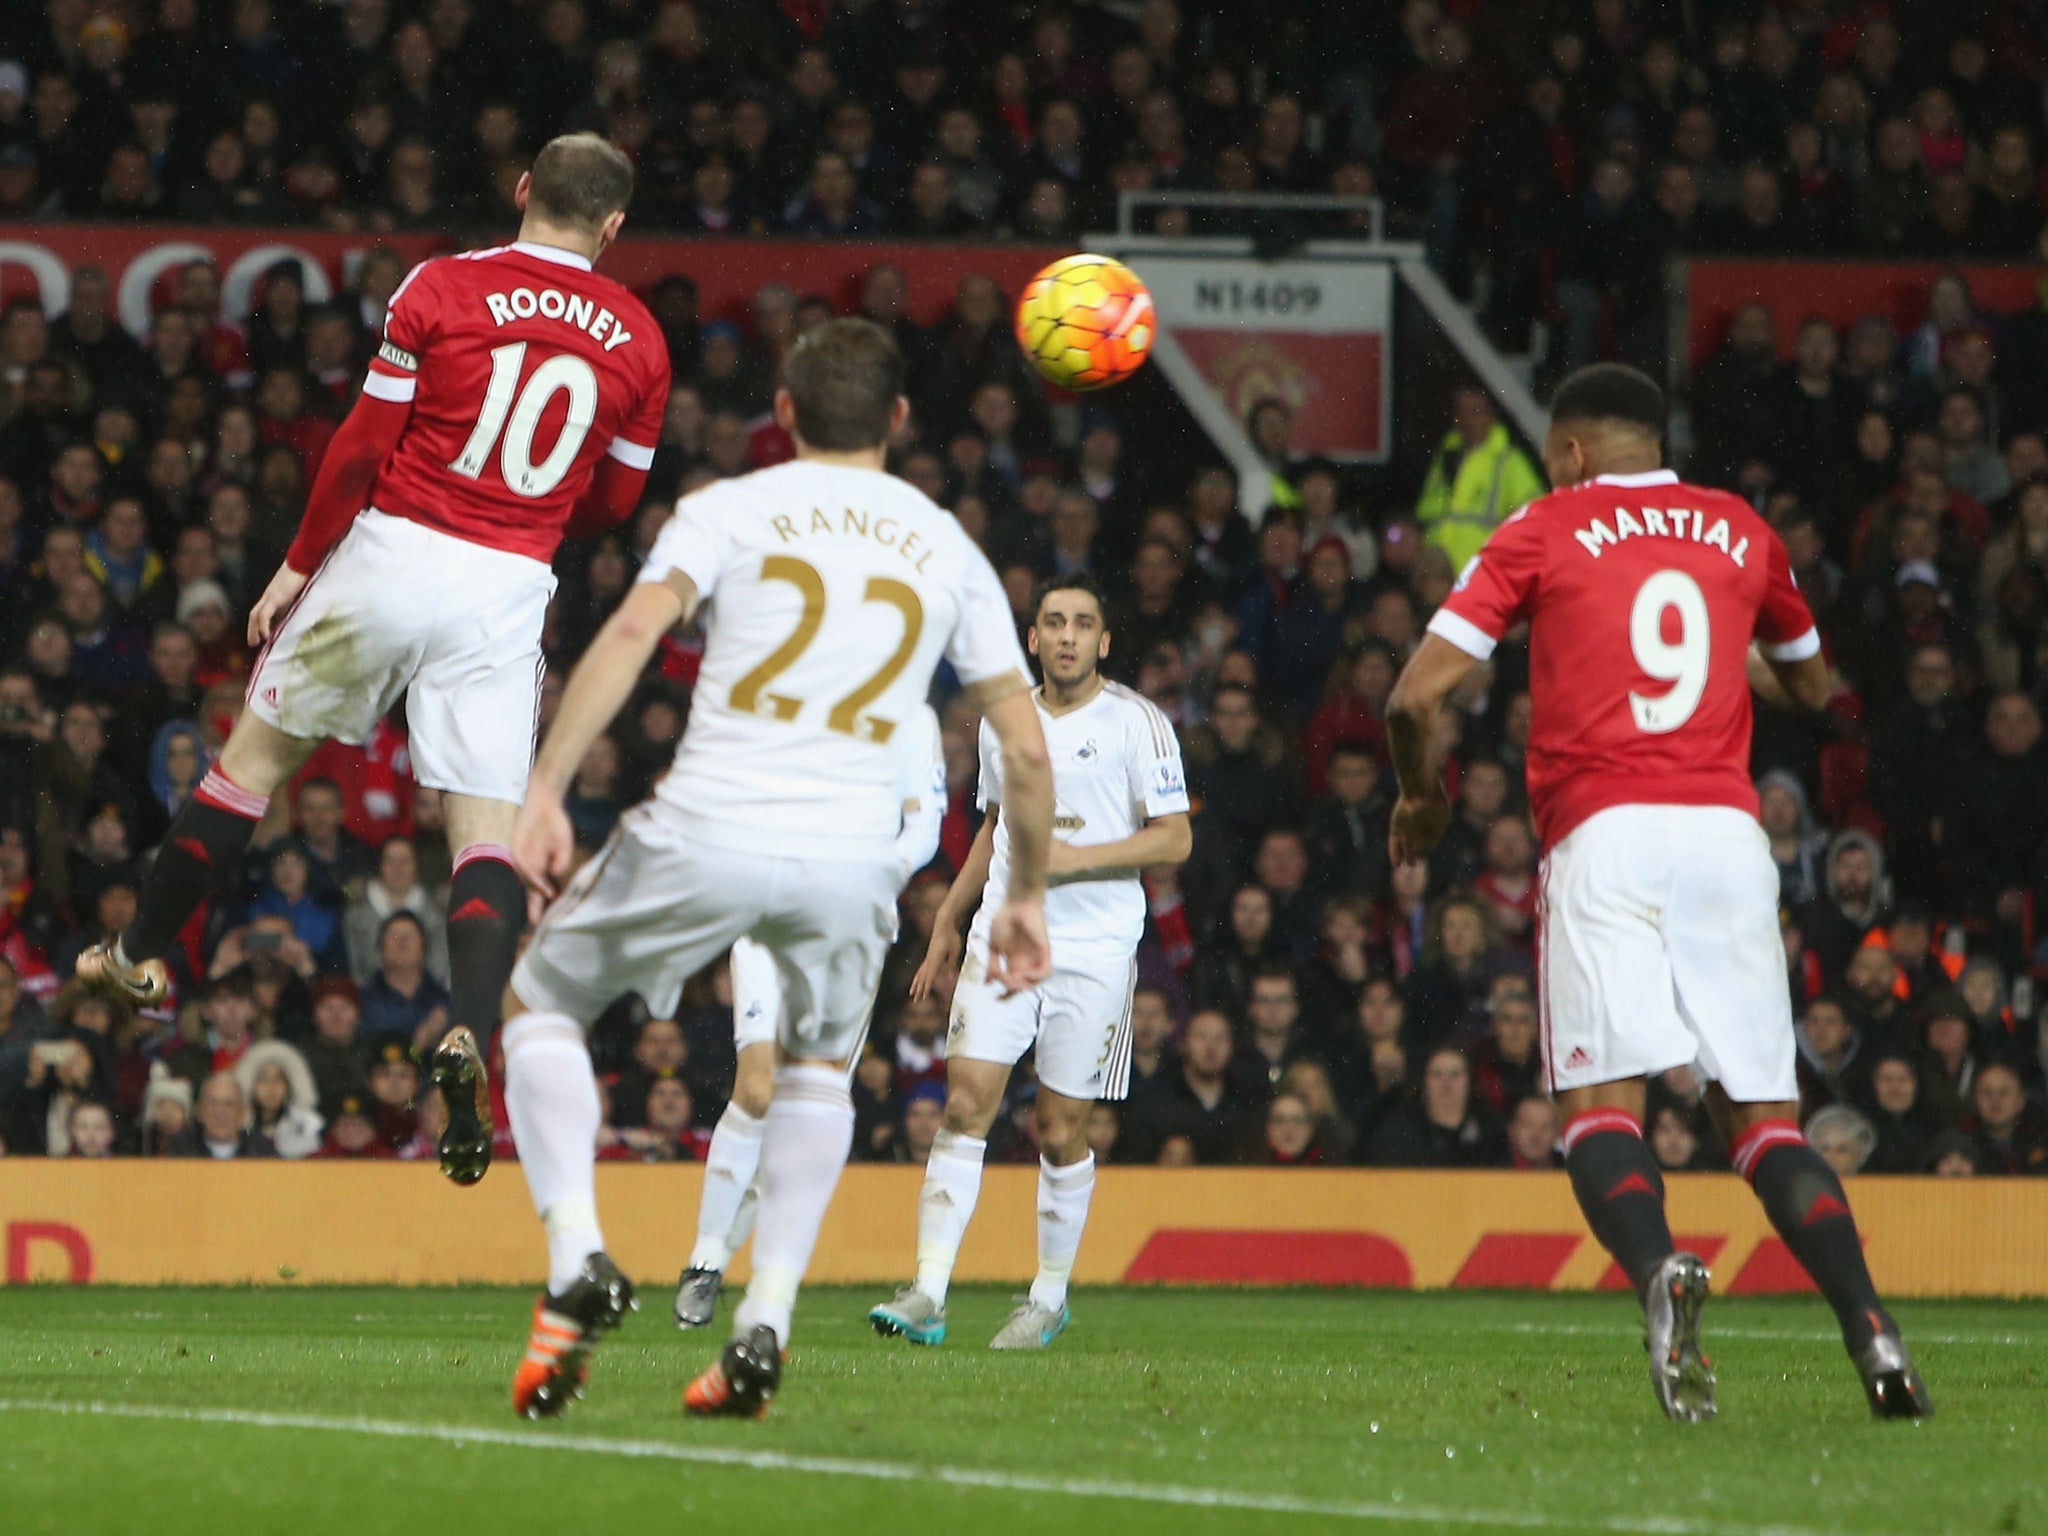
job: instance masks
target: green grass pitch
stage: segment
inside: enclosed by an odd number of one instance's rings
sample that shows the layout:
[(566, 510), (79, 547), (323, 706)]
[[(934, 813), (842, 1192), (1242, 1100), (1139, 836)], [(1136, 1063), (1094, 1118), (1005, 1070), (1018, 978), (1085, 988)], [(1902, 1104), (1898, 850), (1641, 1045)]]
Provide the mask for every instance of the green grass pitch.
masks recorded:
[(0, 1292), (0, 1528), (10, 1536), (176, 1533), (300, 1536), (633, 1532), (1008, 1533), (1602, 1532), (1687, 1536), (2048, 1532), (2048, 1308), (1988, 1303), (1907, 1303), (1899, 1311), (1940, 1407), (1931, 1424), (1875, 1424), (1818, 1301), (1724, 1301), (1710, 1304), (1707, 1339), (1721, 1378), (1719, 1422), (1680, 1427), (1655, 1416), (1632, 1307), (1619, 1297), (1107, 1289), (1076, 1292), (1074, 1327), (1047, 1355), (993, 1355), (984, 1347), (1010, 1305), (1007, 1292), (968, 1288), (953, 1298), (950, 1342), (935, 1351), (874, 1337), (863, 1315), (882, 1292), (819, 1289), (804, 1296), (783, 1395), (765, 1422), (685, 1421), (679, 1392), (725, 1334), (678, 1335), (659, 1284), (597, 1356), (588, 1399), (552, 1425), (515, 1420), (506, 1401), (532, 1298), (509, 1290), (154, 1290), (22, 1288)]

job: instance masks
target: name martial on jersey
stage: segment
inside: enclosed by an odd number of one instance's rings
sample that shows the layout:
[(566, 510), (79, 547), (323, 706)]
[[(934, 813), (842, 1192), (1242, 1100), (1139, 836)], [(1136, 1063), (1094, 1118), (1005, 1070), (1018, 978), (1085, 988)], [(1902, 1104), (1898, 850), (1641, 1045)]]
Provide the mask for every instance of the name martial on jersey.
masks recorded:
[(1682, 507), (1640, 507), (1632, 511), (1626, 506), (1616, 506), (1610, 518), (1593, 517), (1573, 533), (1576, 540), (1595, 560), (1601, 557), (1603, 546), (1613, 546), (1632, 538), (1670, 538), (1717, 549), (1739, 567), (1744, 567), (1751, 541), (1748, 536), (1735, 535), (1732, 547), (1729, 519), (1719, 516), (1710, 523), (1705, 512)]

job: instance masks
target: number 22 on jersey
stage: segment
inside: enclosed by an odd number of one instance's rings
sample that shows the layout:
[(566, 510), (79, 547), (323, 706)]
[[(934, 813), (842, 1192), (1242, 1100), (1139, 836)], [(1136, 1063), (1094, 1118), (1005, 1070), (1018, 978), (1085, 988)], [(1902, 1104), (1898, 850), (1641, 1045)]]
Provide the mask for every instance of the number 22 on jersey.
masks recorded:
[[(769, 691), (771, 683), (797, 662), (816, 638), (826, 619), (826, 594), (823, 576), (811, 563), (782, 553), (765, 557), (760, 580), (785, 582), (795, 587), (804, 601), (797, 625), (786, 639), (734, 685), (729, 699), (734, 710), (786, 721), (795, 720), (808, 701)], [(863, 601), (897, 608), (903, 619), (903, 633), (897, 646), (872, 675), (829, 707), (826, 722), (829, 730), (886, 745), (897, 726), (894, 721), (862, 716), (862, 711), (886, 691), (906, 667), (923, 633), (924, 609), (916, 590), (899, 580), (878, 576), (867, 579)]]

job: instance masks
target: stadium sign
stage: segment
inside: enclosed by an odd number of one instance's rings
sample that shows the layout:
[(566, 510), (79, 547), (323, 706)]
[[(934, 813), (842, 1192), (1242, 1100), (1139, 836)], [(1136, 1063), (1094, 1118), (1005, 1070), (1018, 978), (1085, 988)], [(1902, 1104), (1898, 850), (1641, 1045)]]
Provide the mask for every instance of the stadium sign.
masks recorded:
[[(509, 1168), (453, 1201), (430, 1163), (112, 1161), (0, 1159), (0, 1246), (9, 1283), (536, 1283), (543, 1266), (523, 1182)], [(1563, 1173), (1107, 1168), (1100, 1177), (1077, 1282), (1308, 1284), (1416, 1289), (1622, 1290), (1627, 1283), (1587, 1231)], [(1859, 1177), (1850, 1186), (1874, 1279), (1888, 1296), (2048, 1297), (2048, 1203), (2037, 1180)], [(1745, 1184), (1733, 1175), (1670, 1175), (1670, 1216), (1680, 1244), (1708, 1258), (1722, 1294), (1767, 1294), (1811, 1289)], [(915, 1249), (919, 1168), (855, 1164), (846, 1171), (810, 1268), (816, 1283), (894, 1283)], [(701, 1166), (600, 1164), (597, 1179), (610, 1251), (634, 1275), (673, 1271), (676, 1211), (695, 1205)], [(1036, 1270), (1035, 1168), (992, 1167), (955, 1275), (959, 1281), (1023, 1282)]]
[(1278, 398), (1294, 417), (1291, 447), (1298, 452), (1372, 462), (1385, 461), (1391, 447), (1393, 268), (1386, 261), (1290, 259), (1271, 262), (1217, 256), (1156, 254), (1150, 250), (1127, 258), (1152, 291), (1162, 330), (1236, 422), (1245, 422), (1255, 404)]

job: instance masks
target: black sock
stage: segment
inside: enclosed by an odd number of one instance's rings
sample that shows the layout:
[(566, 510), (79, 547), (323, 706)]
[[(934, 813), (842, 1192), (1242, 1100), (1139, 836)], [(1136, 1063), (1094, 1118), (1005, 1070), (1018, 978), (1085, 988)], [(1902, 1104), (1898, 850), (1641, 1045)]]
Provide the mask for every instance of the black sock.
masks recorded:
[(493, 845), (480, 845), (464, 851), (457, 862), (449, 893), (448, 943), (451, 990), (450, 1024), (469, 1026), (486, 1055), (501, 1014), (502, 998), (514, 965), (525, 914), (525, 889), (504, 850)]
[(1675, 1250), (1664, 1210), (1665, 1188), (1661, 1173), (1634, 1120), (1619, 1110), (1592, 1110), (1573, 1117), (1565, 1131), (1566, 1165), (1578, 1202), (1596, 1238), (1618, 1262), (1639, 1294), (1644, 1292), (1657, 1266)]
[(120, 937), (121, 951), (130, 964), (164, 955), (200, 905), (235, 875), (269, 800), (237, 787), (216, 769), (210, 771), (174, 819), (139, 893), (135, 919)]
[[(1749, 1160), (1746, 1173), (1771, 1222), (1795, 1258), (1816, 1283), (1836, 1315), (1847, 1347), (1854, 1355), (1876, 1334), (1895, 1327), (1882, 1305), (1868, 1271), (1855, 1221), (1839, 1178), (1825, 1160), (1802, 1139), (1785, 1136), (1769, 1140), (1747, 1160), (1738, 1141), (1737, 1165)], [(1791, 1122), (1770, 1122), (1785, 1127), (1798, 1134)]]

